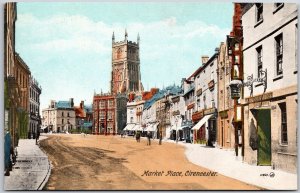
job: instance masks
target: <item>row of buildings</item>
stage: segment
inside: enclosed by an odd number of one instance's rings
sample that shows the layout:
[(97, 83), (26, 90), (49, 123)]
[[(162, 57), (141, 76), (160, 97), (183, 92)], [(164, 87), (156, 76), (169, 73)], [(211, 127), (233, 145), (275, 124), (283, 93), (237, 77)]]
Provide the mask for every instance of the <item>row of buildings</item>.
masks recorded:
[(93, 116), (92, 109), (91, 105), (85, 105), (83, 100), (80, 102), (79, 106), (74, 106), (74, 100), (75, 99), (71, 98), (67, 101), (59, 101), (51, 100), (48, 108), (42, 109), (42, 130), (47, 133), (47, 132), (60, 133), (71, 133), (76, 132), (76, 133), (80, 132), (91, 133)]
[(154, 138), (158, 138), (160, 134), (165, 138), (170, 139), (184, 140), (188, 142), (203, 144), (224, 149), (234, 150), (236, 156), (240, 156), (247, 163), (257, 165), (269, 165), (276, 169), (280, 169), (295, 173), (297, 169), (297, 53), (297, 41), (298, 28), (297, 5), (286, 3), (235, 3), (232, 28), (231, 32), (217, 48), (212, 56), (203, 56), (201, 65), (189, 76), (181, 80), (180, 86), (170, 86), (160, 90), (155, 88), (151, 89), (151, 97), (145, 99), (145, 92), (129, 92), (125, 132), (151, 132)]
[(5, 105), (4, 118), (5, 122), (4, 127), (6, 137), (5, 138), (5, 166), (7, 169), (7, 165), (10, 161), (9, 159), (11, 154), (15, 155), (15, 147), (18, 146), (18, 142), (19, 138), (35, 138), (36, 135), (41, 124), (40, 112), (40, 96), (42, 91), (41, 87), (31, 74), (31, 72), (28, 66), (21, 57), (15, 50), (15, 23), (17, 19), (17, 11), (16, 3), (5, 3), (5, 26), (4, 30), (5, 34), (4, 65), (4, 101)]

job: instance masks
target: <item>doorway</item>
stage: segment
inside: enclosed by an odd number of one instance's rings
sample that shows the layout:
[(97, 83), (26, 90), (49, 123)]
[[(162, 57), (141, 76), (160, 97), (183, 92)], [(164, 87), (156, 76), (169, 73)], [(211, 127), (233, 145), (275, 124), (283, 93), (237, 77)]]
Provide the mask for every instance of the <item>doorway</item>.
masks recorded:
[(271, 115), (270, 109), (259, 109), (257, 113), (257, 125), (258, 145), (258, 149), (257, 154), (258, 160), (257, 164), (261, 166), (267, 166), (271, 165), (271, 118), (270, 113)]

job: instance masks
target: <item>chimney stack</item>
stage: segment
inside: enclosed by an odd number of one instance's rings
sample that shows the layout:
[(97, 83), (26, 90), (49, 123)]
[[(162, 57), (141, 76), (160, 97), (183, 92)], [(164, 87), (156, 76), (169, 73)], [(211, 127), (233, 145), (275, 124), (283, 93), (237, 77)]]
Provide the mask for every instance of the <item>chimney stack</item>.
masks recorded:
[(208, 61), (209, 57), (210, 56), (204, 55), (202, 57), (202, 64), (204, 64)]
[(80, 109), (83, 109), (84, 107), (84, 101), (81, 101), (80, 104)]
[(74, 106), (74, 102), (73, 98), (70, 98), (69, 101), (72, 109)]

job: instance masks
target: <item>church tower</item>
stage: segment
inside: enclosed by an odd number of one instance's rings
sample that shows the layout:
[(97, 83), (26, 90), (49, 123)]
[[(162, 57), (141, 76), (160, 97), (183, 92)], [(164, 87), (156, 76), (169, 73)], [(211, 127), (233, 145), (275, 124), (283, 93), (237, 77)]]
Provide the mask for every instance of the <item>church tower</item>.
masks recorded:
[(111, 93), (115, 95), (121, 93), (127, 94), (130, 92), (140, 92), (143, 90), (141, 82), (140, 64), (139, 51), (139, 44), (140, 38), (138, 34), (137, 38), (137, 42), (128, 41), (128, 37), (127, 30), (125, 30), (125, 37), (124, 41), (115, 42), (115, 37), (113, 32), (112, 39), (112, 61), (111, 84)]

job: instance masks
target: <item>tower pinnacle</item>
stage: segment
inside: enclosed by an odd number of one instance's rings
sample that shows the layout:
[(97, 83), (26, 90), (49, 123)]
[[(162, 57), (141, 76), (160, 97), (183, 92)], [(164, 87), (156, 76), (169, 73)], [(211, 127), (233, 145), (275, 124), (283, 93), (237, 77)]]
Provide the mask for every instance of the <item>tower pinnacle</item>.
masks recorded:
[(115, 41), (115, 37), (114, 32), (113, 30), (112, 39), (113, 44)]
[(127, 41), (128, 33), (127, 34), (127, 29), (125, 27), (125, 41)]
[(137, 43), (138, 45), (140, 41), (140, 37), (138, 32), (137, 39)]

